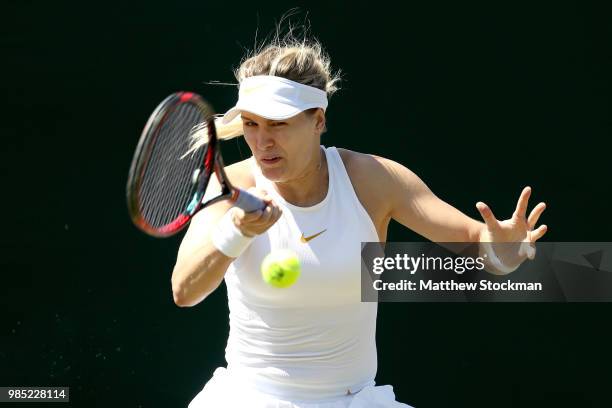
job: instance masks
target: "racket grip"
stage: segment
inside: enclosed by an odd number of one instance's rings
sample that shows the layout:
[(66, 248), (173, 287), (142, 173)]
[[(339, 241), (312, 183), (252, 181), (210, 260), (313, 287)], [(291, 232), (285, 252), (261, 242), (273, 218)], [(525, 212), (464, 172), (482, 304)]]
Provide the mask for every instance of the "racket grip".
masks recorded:
[(242, 189), (236, 189), (237, 193), (238, 193), (234, 205), (242, 209), (246, 212), (251, 212), (266, 208), (265, 202), (259, 198)]

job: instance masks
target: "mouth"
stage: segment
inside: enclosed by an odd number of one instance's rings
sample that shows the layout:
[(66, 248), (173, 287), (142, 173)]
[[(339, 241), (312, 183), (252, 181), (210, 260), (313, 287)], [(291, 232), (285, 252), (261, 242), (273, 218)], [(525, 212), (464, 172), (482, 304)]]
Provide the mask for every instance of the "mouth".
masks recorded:
[(279, 156), (268, 156), (270, 157), (260, 158), (260, 162), (266, 164), (266, 165), (270, 165), (278, 163), (278, 162), (283, 159)]

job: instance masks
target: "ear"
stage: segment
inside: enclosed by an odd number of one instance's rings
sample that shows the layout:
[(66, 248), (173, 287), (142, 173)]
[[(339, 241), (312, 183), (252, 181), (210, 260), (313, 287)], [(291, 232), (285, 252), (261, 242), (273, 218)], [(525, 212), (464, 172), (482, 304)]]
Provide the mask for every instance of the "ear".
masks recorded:
[(325, 114), (322, 108), (318, 108), (316, 112), (315, 113), (315, 127), (318, 133), (323, 133), (324, 129), (325, 131), (326, 119)]

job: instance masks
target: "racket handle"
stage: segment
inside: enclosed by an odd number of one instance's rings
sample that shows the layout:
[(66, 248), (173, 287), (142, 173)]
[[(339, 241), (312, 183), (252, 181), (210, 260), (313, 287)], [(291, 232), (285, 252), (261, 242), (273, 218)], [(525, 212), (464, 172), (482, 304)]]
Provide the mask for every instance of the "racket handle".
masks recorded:
[(251, 212), (266, 208), (265, 202), (259, 198), (242, 189), (236, 189), (237, 193), (238, 193), (234, 205), (242, 209), (246, 212)]

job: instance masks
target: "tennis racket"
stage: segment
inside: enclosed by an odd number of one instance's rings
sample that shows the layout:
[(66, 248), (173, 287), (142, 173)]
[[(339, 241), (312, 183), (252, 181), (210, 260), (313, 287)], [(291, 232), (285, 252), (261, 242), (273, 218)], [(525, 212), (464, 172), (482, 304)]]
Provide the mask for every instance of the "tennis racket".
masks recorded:
[[(199, 95), (189, 92), (178, 92), (167, 97), (154, 111), (146, 124), (138, 143), (130, 168), (127, 185), (127, 203), (130, 216), (134, 224), (146, 234), (156, 237), (169, 237), (182, 230), (196, 213), (209, 205), (218, 201), (228, 199), (235, 205), (249, 212), (265, 208), (265, 202), (243, 190), (233, 187), (225, 173), (214, 121), (214, 112), (211, 106)], [(220, 194), (203, 202), (208, 184), (214, 171), (221, 186)], [(193, 146), (194, 134), (197, 134), (200, 147), (194, 150)]]

